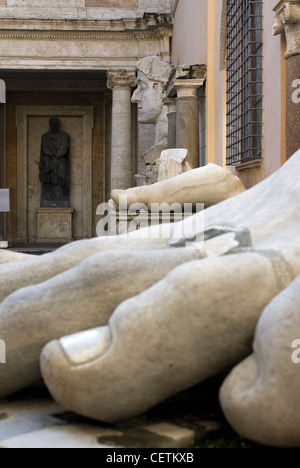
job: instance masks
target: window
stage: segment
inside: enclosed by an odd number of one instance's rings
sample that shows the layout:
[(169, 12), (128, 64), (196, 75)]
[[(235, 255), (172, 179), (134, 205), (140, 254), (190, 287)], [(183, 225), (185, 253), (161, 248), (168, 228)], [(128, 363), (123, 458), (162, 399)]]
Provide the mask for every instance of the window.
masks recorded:
[(263, 0), (227, 0), (227, 54), (226, 58), (227, 78), (227, 165), (238, 165), (261, 159), (262, 155), (262, 103), (263, 89), (262, 72), (263, 50)]

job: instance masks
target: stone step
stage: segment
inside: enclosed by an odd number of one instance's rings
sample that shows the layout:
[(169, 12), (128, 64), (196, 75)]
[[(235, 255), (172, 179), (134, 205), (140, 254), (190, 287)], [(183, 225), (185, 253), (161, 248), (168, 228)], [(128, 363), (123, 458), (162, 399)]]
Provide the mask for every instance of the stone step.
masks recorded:
[(54, 426), (54, 427), (28, 433), (0, 442), (0, 448), (59, 448), (111, 448), (112, 446), (99, 443), (96, 437), (104, 437), (108, 438), (112, 435), (120, 435), (111, 431), (104, 431), (94, 427), (75, 425), (67, 425), (65, 426)]
[(0, 401), (0, 448), (182, 448), (189, 447), (195, 439), (195, 430), (162, 420), (154, 423), (143, 416), (119, 423), (109, 425), (88, 419), (71, 412), (67, 412), (53, 400), (42, 383), (14, 395), (7, 399)]
[(102, 429), (96, 426), (76, 424), (55, 426), (23, 434), (4, 440), (0, 444), (0, 448), (97, 448), (184, 448), (189, 446), (195, 438), (195, 431), (167, 423), (156, 424), (123, 431), (124, 432), (108, 429)]

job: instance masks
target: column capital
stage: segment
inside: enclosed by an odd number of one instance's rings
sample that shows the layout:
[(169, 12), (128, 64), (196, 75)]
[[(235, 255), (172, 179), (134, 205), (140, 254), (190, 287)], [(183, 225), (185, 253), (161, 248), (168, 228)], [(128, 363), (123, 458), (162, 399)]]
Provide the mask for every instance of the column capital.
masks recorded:
[(178, 90), (177, 91), (177, 96), (178, 98), (191, 97), (197, 97), (198, 95), (197, 93), (199, 88), (203, 85), (205, 80), (203, 79), (177, 79), (174, 84), (174, 89)]
[[(169, 81), (166, 86), (167, 97), (172, 97), (176, 96), (176, 91), (185, 89), (190, 88), (191, 97), (197, 94), (197, 88), (202, 87), (207, 76), (207, 65), (202, 65), (196, 64), (194, 65), (185, 65), (177, 66), (174, 70), (170, 77)], [(196, 89), (193, 92), (192, 89)]]
[(277, 35), (285, 33), (286, 38), (287, 42), (287, 50), (285, 56), (287, 58), (300, 54), (300, 0), (280, 0), (276, 5), (273, 10), (275, 14), (273, 29), (273, 35)]
[(119, 69), (121, 70), (117, 70), (109, 71), (107, 73), (107, 87), (112, 90), (117, 87), (119, 88), (126, 87), (132, 87), (136, 86), (136, 78), (135, 73), (131, 72), (128, 72), (128, 71), (124, 69)]
[(164, 101), (164, 106), (165, 104), (168, 108), (168, 113), (176, 113), (176, 99), (173, 97), (166, 97), (168, 98), (164, 98), (163, 103)]

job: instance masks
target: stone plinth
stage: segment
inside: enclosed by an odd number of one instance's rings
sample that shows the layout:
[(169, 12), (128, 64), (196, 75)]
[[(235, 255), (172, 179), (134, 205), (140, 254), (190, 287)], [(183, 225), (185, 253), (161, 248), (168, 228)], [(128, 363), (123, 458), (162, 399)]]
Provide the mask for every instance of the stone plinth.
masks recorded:
[(41, 208), (36, 210), (37, 216), (37, 243), (65, 243), (73, 241), (72, 234), (72, 215), (74, 211), (72, 208), (64, 208), (55, 207), (51, 208)]
[[(116, 218), (117, 226), (117, 235), (121, 235), (125, 234), (139, 230), (143, 228), (151, 227), (164, 224), (170, 225), (170, 223), (174, 223), (182, 221), (194, 213), (184, 213), (180, 212), (176, 213), (172, 212), (171, 213), (153, 212), (144, 212), (134, 213), (126, 211), (122, 212), (119, 211), (114, 214), (111, 221), (113, 222)], [(171, 230), (170, 233), (171, 236)]]

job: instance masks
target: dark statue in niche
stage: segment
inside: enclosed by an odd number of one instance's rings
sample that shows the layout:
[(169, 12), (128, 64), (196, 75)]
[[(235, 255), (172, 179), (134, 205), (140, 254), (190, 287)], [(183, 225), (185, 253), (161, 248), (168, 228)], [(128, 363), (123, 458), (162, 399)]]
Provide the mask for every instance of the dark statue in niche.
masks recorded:
[(41, 207), (70, 207), (69, 197), (70, 185), (70, 163), (69, 158), (70, 138), (69, 134), (60, 130), (60, 121), (58, 117), (53, 117), (49, 119), (50, 131), (42, 136), (41, 150), (39, 170), (40, 172), (40, 181), (42, 185), (41, 200)]

